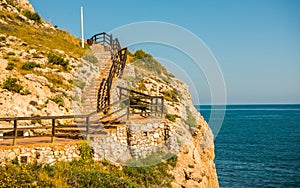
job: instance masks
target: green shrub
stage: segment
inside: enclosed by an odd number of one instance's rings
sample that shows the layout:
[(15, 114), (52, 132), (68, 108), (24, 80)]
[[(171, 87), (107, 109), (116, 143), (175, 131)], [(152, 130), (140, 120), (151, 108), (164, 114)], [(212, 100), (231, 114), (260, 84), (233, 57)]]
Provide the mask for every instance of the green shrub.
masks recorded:
[(147, 91), (147, 88), (144, 82), (144, 80), (141, 80), (138, 84), (138, 85), (137, 89), (141, 91)]
[(190, 168), (194, 168), (194, 165), (193, 164), (189, 164), (188, 167)]
[(153, 57), (151, 55), (145, 52), (141, 49), (138, 50), (136, 50), (134, 54), (134, 55), (137, 59), (141, 59)]
[(25, 70), (30, 70), (36, 67), (41, 67), (40, 64), (38, 64), (34, 62), (26, 62), (28, 63), (24, 63), (21, 68)]
[(102, 165), (107, 166), (111, 163), (110, 162), (104, 159), (104, 160), (101, 161)]
[[(38, 123), (41, 124), (41, 119), (35, 119), (30, 121), (32, 122), (30, 123), (34, 124)], [(31, 114), (32, 117), (40, 117), (40, 115), (38, 114)]]
[[(74, 160), (70, 162), (58, 162), (52, 165), (42, 164), (25, 164), (19, 165), (17, 162), (14, 164), (9, 163), (0, 167), (0, 187), (128, 187), (132, 188), (141, 187), (171, 187), (170, 183), (174, 177), (169, 173), (170, 169), (169, 160), (167, 158), (166, 161), (156, 165), (145, 167), (123, 167), (121, 168), (113, 165), (106, 161), (94, 162), (87, 160)], [(87, 149), (88, 153), (90, 149), (85, 146), (82, 146)], [(170, 161), (174, 162), (175, 158)]]
[(171, 121), (174, 122), (177, 120), (175, 119), (180, 117), (179, 116), (175, 114), (166, 114), (166, 118)]
[(13, 164), (18, 165), (19, 163), (19, 161), (17, 157), (16, 157), (10, 162)]
[(178, 91), (174, 88), (171, 90), (167, 90), (162, 92), (165, 100), (173, 102), (179, 102), (178, 97), (179, 99)]
[(82, 57), (84, 60), (91, 62), (90, 63), (96, 64), (98, 61), (98, 60), (93, 54), (89, 53), (88, 53), (86, 54)]
[(135, 65), (149, 71), (155, 72), (159, 75), (163, 72), (167, 72), (165, 68), (158, 62), (149, 54), (140, 49), (134, 53), (134, 65)]
[(186, 107), (187, 119), (183, 121), (188, 125), (190, 126), (188, 127), (197, 127), (197, 125), (196, 120), (194, 116), (188, 108), (189, 107)]
[(172, 153), (169, 153), (163, 158), (167, 159), (167, 164), (171, 165), (172, 167), (176, 167), (177, 162), (178, 160), (178, 156), (177, 155)]
[(49, 63), (54, 65), (58, 65), (62, 66), (64, 70), (68, 70), (69, 61), (68, 60), (64, 60), (64, 58), (60, 55), (52, 53), (50, 53), (46, 56), (48, 57), (48, 61)]
[(120, 108), (123, 109), (128, 106), (127, 105), (125, 102), (121, 102), (119, 105)]
[(136, 187), (140, 187), (135, 183), (131, 181), (128, 178), (122, 179), (117, 175), (111, 174), (112, 173), (103, 172), (95, 170), (90, 170), (92, 171), (88, 171), (82, 172), (78, 171), (72, 174), (70, 178), (68, 178), (68, 184), (72, 187), (78, 187), (78, 185), (80, 185), (79, 187), (109, 187), (113, 188), (120, 187), (131, 187), (135, 188)]
[(57, 104), (58, 104), (59, 108), (61, 106), (62, 107), (66, 106), (65, 105), (63, 98), (60, 96), (56, 96), (50, 99), (51, 100)]
[(16, 55), (15, 54), (15, 52), (8, 52), (7, 55), (12, 56)]
[(151, 187), (151, 185), (157, 185), (160, 187), (166, 187), (169, 185), (169, 181), (173, 179), (172, 175), (168, 172), (169, 168), (167, 163), (161, 163), (153, 166), (137, 167), (125, 166), (123, 170), (124, 172), (130, 179), (143, 187)]
[[(153, 187), (150, 185), (157, 185), (160, 187), (170, 187), (170, 181), (172, 181), (173, 177), (169, 172), (170, 168), (170, 166), (175, 167), (177, 162), (177, 157), (176, 155), (172, 153), (157, 152), (149, 155), (145, 158), (142, 158), (132, 159), (126, 162), (128, 166), (124, 166), (123, 170), (126, 176), (127, 176), (133, 181), (137, 183), (143, 187)], [(135, 166), (139, 166), (140, 167), (135, 167)]]
[(38, 103), (35, 101), (30, 101), (29, 104), (33, 106), (38, 106)]
[(0, 42), (7, 40), (6, 39), (6, 37), (4, 36), (0, 36)]
[(19, 80), (16, 78), (14, 78), (10, 76), (6, 78), (5, 79), (2, 85), (3, 90), (4, 89), (8, 89), (6, 90), (11, 91), (18, 93), (23, 89), (23, 86), (19, 84)]
[(81, 88), (79, 89), (84, 89), (84, 88), (86, 85), (86, 83), (80, 80), (75, 80), (74, 84), (75, 86)]
[(35, 21), (37, 23), (41, 23), (42, 20), (39, 14), (36, 12), (33, 13), (33, 12), (26, 10), (25, 10), (23, 14), (25, 15), (23, 16), (25, 16), (29, 19)]
[(84, 144), (81, 144), (80, 149), (80, 154), (81, 160), (82, 160), (86, 162), (88, 162), (92, 161), (93, 153), (91, 146), (86, 143), (82, 143)]
[(8, 62), (6, 69), (7, 70), (11, 70), (15, 67), (15, 63), (13, 62)]
[(21, 95), (28, 95), (32, 93), (27, 89), (24, 89), (24, 87), (20, 92)]

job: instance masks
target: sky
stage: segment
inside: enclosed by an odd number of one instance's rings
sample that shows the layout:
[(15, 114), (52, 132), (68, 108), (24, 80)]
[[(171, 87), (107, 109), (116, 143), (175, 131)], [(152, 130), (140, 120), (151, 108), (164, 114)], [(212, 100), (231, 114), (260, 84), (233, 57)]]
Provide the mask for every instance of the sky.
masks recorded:
[[(37, 12), (46, 20), (78, 37), (81, 37), (80, 24), (80, 6), (84, 6), (84, 22), (85, 40), (98, 33), (113, 31), (125, 25), (150, 21), (157, 21), (178, 26), (198, 37), (207, 48), (207, 52), (214, 58), (222, 75), (226, 90), (226, 103), (230, 104), (287, 103), (295, 103), (300, 104), (300, 1), (294, 0), (216, 0), (209, 1), (195, 0), (170, 0), (130, 0), (126, 1), (116, 0), (107, 1), (85, 0), (54, 0), (48, 1), (30, 0)], [(218, 90), (213, 88), (222, 88), (208, 76), (204, 69), (195, 69), (195, 61), (186, 54), (169, 46), (147, 43), (143, 43), (129, 46), (130, 51), (142, 48), (159, 59), (164, 66), (171, 70), (174, 74), (188, 83), (192, 94), (194, 103), (207, 104), (212, 103), (213, 95), (218, 95)], [(126, 40), (126, 36), (117, 31), (121, 43)], [(151, 38), (149, 31), (142, 32)], [(170, 30), (169, 35), (174, 34)]]

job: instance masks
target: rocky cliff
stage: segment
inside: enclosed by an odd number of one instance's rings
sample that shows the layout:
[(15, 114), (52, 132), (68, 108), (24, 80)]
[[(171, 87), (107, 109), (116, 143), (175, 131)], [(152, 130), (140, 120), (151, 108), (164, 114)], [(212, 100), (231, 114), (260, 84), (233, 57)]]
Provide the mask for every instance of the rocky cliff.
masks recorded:
[(162, 123), (169, 128), (170, 132), (167, 142), (171, 145), (171, 151), (175, 153), (178, 157), (178, 161), (176, 167), (172, 169), (172, 173), (175, 178), (174, 182), (172, 184), (173, 187), (218, 187), (218, 181), (214, 161), (214, 152), (213, 135), (209, 126), (204, 119), (196, 109), (192, 103), (192, 99), (187, 85), (173, 75), (157, 62), (151, 55), (146, 53), (141, 50), (138, 50), (129, 58), (129, 62), (125, 68), (122, 81), (117, 81), (116, 85), (122, 85), (153, 96), (163, 96), (165, 100), (165, 104), (166, 116)]
[[(101, 66), (101, 61), (95, 61), (95, 57), (89, 49), (81, 49), (78, 39), (42, 20), (27, 0), (0, 0), (0, 71), (0, 117), (25, 116), (31, 116), (64, 115), (77, 113), (76, 109), (80, 108), (82, 92), (89, 81), (96, 77)], [(174, 146), (172, 150), (178, 157), (177, 167), (171, 168), (171, 172), (174, 177), (172, 187), (218, 187), (218, 181), (214, 161), (214, 151), (213, 136), (209, 126), (193, 105), (187, 85), (175, 77), (163, 67), (150, 55), (140, 50), (130, 55), (122, 79), (117, 80), (114, 86), (125, 86), (150, 95), (164, 96), (166, 116), (162, 123), (172, 128), (170, 136), (170, 143)], [(38, 127), (39, 122), (25, 122), (26, 126), (35, 123)], [(117, 98), (117, 93), (113, 90), (113, 101)], [(3, 122), (1, 126), (6, 126)]]

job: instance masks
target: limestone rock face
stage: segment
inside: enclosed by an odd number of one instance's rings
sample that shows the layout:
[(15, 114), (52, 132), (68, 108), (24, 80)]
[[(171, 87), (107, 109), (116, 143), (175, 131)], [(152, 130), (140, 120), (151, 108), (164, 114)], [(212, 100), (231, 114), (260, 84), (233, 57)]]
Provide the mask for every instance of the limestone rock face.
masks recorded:
[(1, 10), (5, 10), (10, 12), (19, 13), (19, 9), (17, 8), (21, 8), (25, 10), (30, 10), (28, 11), (34, 12), (34, 9), (31, 3), (27, 0), (0, 0), (1, 8), (0, 6)]
[(23, 7), (23, 8), (31, 11), (34, 12), (34, 9), (30, 2), (27, 0), (16, 0), (16, 1), (19, 5), (19, 6)]
[[(204, 127), (203, 125), (200, 129), (195, 130), (198, 132), (193, 137), (190, 142), (185, 144), (181, 149), (180, 153), (178, 156), (178, 160), (177, 164), (175, 168), (172, 172), (175, 178), (174, 185), (186, 187), (201, 187), (205, 188), (210, 187), (219, 187), (218, 182), (215, 165), (213, 161), (215, 156), (214, 153), (213, 136), (207, 124), (206, 123)], [(205, 144), (205, 146), (202, 145)]]
[[(205, 188), (210, 187), (214, 188), (219, 187), (216, 170), (214, 162), (214, 138), (211, 130), (208, 124), (194, 106), (192, 102), (192, 98), (188, 90), (188, 86), (166, 70), (159, 74), (155, 74), (155, 72), (146, 69), (139, 64), (132, 63), (127, 65), (124, 71), (123, 78), (125, 80), (114, 83), (117, 85), (128, 87), (141, 92), (154, 96), (164, 96), (165, 109), (167, 116), (164, 121), (164, 125), (168, 128), (168, 138), (165, 145), (168, 145), (170, 151), (174, 153), (178, 156), (178, 161), (176, 167), (171, 170), (171, 172), (175, 178), (172, 183), (172, 187), (201, 187)], [(114, 95), (117, 95), (117, 91), (114, 91), (113, 97), (116, 101), (118, 99)], [(159, 135), (153, 134), (153, 138)]]

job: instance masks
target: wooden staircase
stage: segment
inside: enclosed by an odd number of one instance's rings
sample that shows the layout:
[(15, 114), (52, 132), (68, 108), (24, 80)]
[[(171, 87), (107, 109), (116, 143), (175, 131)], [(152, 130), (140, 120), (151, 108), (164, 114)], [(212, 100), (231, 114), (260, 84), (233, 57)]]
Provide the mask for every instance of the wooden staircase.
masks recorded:
[[(105, 39), (109, 38), (109, 39), (113, 41), (103, 41), (102, 38), (100, 43), (97, 42), (98, 38), (94, 38), (93, 44), (90, 47), (93, 53), (100, 63), (100, 72), (99, 77), (95, 78), (88, 83), (84, 89), (82, 97), (82, 114), (91, 114), (97, 112), (96, 114), (90, 117), (90, 121), (94, 123), (90, 125), (92, 130), (92, 127), (98, 128), (102, 128), (102, 130), (111, 131), (113, 127), (117, 127), (112, 125), (112, 123), (116, 124), (120, 124), (122, 122), (116, 120), (116, 118), (112, 116), (104, 118), (105, 114), (104, 110), (100, 110), (98, 106), (105, 107), (106, 103), (103, 103), (106, 96), (104, 95), (110, 94), (110, 89), (113, 83), (113, 79), (111, 79), (115, 77), (115, 72), (112, 72), (114, 64), (113, 64), (117, 57), (121, 48), (117, 39), (112, 39), (112, 36), (105, 33), (103, 33), (94, 36), (99, 36)], [(110, 83), (110, 87), (108, 87), (108, 80)], [(98, 132), (96, 129), (91, 132)], [(75, 122), (79, 124), (83, 122)], [(117, 46), (111, 44), (117, 44)], [(120, 67), (123, 69), (125, 67)]]
[(89, 82), (85, 88), (84, 89), (82, 97), (82, 107), (83, 111), (81, 111), (85, 114), (89, 114), (95, 112), (97, 109), (97, 105), (99, 89), (103, 83), (103, 79), (105, 79), (108, 77), (110, 68), (112, 65), (111, 57), (111, 53), (109, 49), (104, 47), (102, 44), (95, 44), (91, 46), (91, 49), (93, 53), (97, 58), (100, 63), (100, 72), (99, 77), (95, 78)]
[[(163, 107), (163, 98), (155, 96), (151, 96), (124, 88), (120, 88), (120, 94), (126, 92), (125, 98), (121, 98), (113, 104), (110, 103), (111, 88), (113, 88), (114, 80), (117, 77), (121, 77), (126, 62), (127, 54), (126, 56), (127, 48), (122, 49), (117, 39), (113, 39), (112, 36), (105, 33), (99, 33), (101, 34), (94, 35), (88, 42), (93, 53), (97, 58), (101, 65), (100, 68), (100, 73), (99, 77), (95, 78), (88, 83), (83, 92), (82, 103), (83, 114), (91, 114), (89, 117), (89, 135), (99, 135), (116, 131), (117, 127), (125, 126), (130, 114), (131, 109), (135, 108), (139, 110), (150, 105), (151, 109), (147, 107), (147, 111), (154, 114), (152, 107), (159, 104), (153, 104), (153, 99), (161, 99), (161, 104)], [(131, 114), (137, 121), (143, 121), (145, 117), (141, 117), (141, 113)], [(127, 104), (126, 110), (125, 114), (119, 106), (122, 102)], [(79, 127), (77, 133), (84, 132), (84, 128)], [(84, 119), (80, 122), (76, 122), (77, 125), (85, 124)], [(116, 107), (113, 112), (109, 112), (113, 107)], [(137, 103), (130, 105), (130, 101)], [(163, 108), (161, 108), (161, 115), (163, 112)], [(133, 94), (139, 96), (129, 96)], [(75, 128), (72, 132), (76, 133)], [(64, 131), (62, 128), (58, 131)]]

